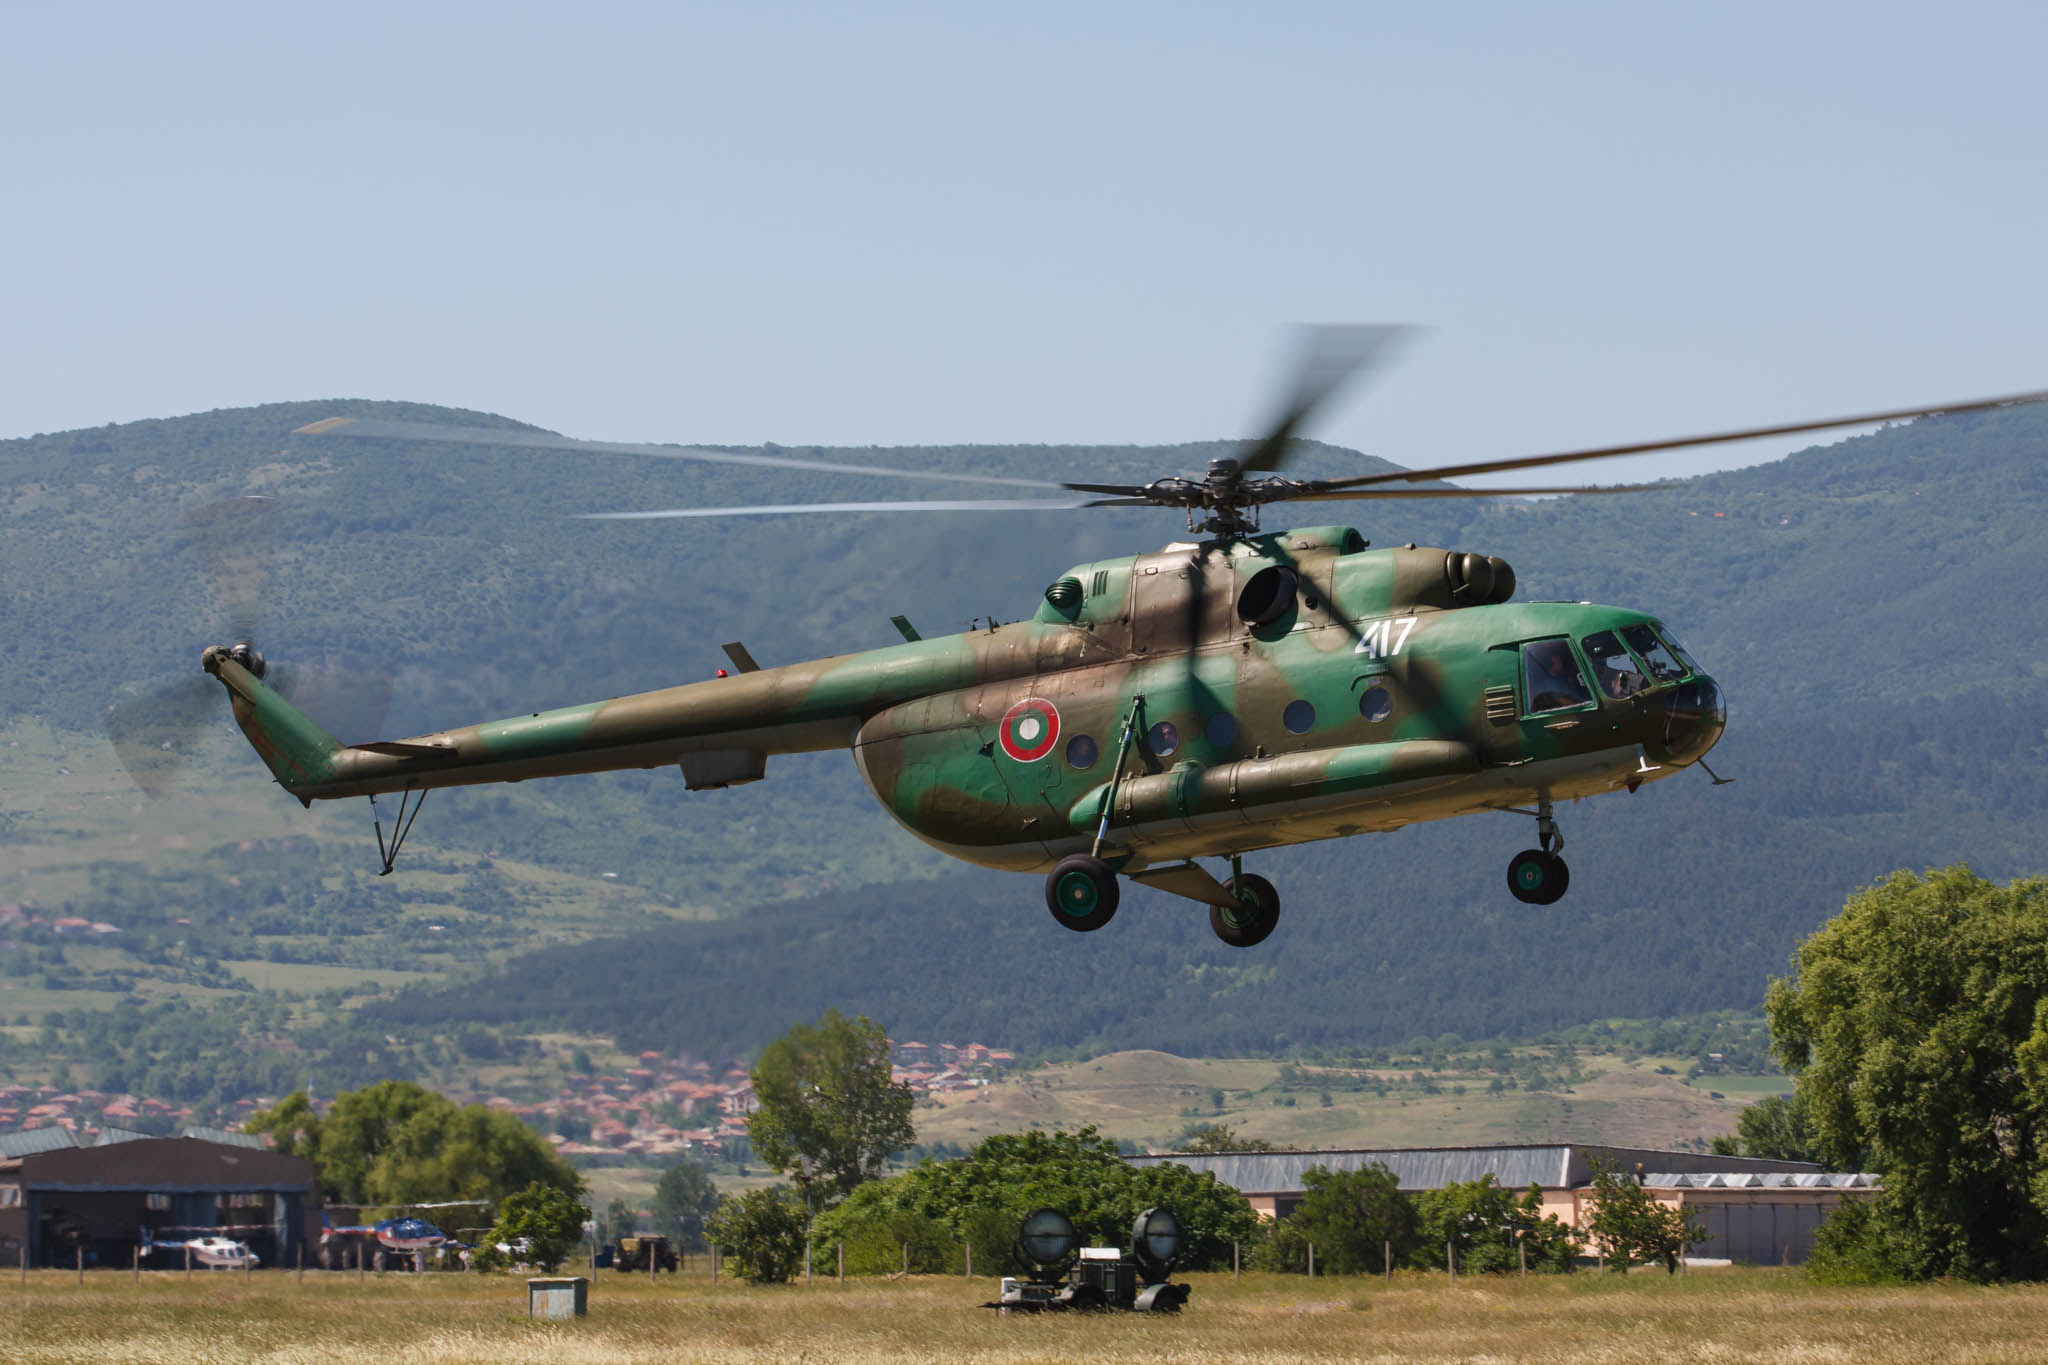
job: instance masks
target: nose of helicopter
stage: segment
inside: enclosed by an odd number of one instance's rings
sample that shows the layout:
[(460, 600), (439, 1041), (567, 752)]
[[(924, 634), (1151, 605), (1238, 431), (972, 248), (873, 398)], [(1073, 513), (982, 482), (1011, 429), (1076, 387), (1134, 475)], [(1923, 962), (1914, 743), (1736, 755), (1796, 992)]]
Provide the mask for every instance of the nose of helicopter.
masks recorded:
[(1669, 692), (1663, 699), (1664, 713), (1661, 736), (1657, 742), (1646, 747), (1658, 762), (1681, 766), (1702, 758), (1717, 743), (1725, 728), (1727, 716), (1724, 694), (1712, 678), (1702, 674)]

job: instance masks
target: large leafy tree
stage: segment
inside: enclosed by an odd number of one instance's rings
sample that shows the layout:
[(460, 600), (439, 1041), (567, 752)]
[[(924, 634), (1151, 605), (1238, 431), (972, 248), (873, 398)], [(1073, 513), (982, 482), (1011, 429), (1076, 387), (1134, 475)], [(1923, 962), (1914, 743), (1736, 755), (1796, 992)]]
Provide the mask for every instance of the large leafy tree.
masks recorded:
[(864, 1016), (849, 1021), (834, 1009), (815, 1023), (794, 1026), (767, 1046), (750, 1073), (759, 1108), (749, 1119), (749, 1136), (759, 1157), (779, 1172), (808, 1170), (816, 1191), (829, 1199), (842, 1197), (879, 1173), (887, 1159), (913, 1142), (912, 1092), (891, 1079), (888, 1040), (880, 1025)]
[(539, 1270), (544, 1274), (553, 1274), (582, 1238), (584, 1223), (590, 1219), (590, 1210), (569, 1193), (555, 1186), (534, 1182), (508, 1196), (499, 1207), (497, 1219), (486, 1241), (492, 1252), (499, 1243), (515, 1248), (512, 1257)]
[(1817, 1150), (1837, 1167), (1881, 1171), (1885, 1183), (1871, 1218), (1861, 1221), (1893, 1273), (1910, 1276), (2039, 1278), (2048, 1273), (2048, 979), (2048, 879), (2022, 879), (2001, 887), (1958, 865), (1920, 877), (1903, 871), (1849, 899), (1845, 909), (1800, 945), (1794, 979), (1773, 981), (1765, 1002), (1776, 1053), (1791, 1074)]
[(1589, 1191), (1592, 1211), (1586, 1226), (1594, 1244), (1601, 1250), (1610, 1268), (1625, 1273), (1632, 1264), (1663, 1264), (1669, 1273), (1675, 1273), (1686, 1245), (1704, 1239), (1704, 1227), (1696, 1211), (1659, 1202), (1634, 1179), (1619, 1171), (1611, 1162), (1597, 1165)]
[[(1382, 1270), (1389, 1243), (1396, 1262), (1406, 1260), (1419, 1244), (1415, 1206), (1400, 1191), (1396, 1177), (1386, 1166), (1375, 1163), (1356, 1170), (1336, 1171), (1314, 1166), (1303, 1174), (1304, 1196), (1284, 1225), (1290, 1234), (1288, 1240), (1313, 1244), (1317, 1268), (1337, 1275)], [(1274, 1267), (1294, 1269), (1289, 1262)]]
[(670, 1167), (657, 1184), (652, 1201), (652, 1228), (658, 1233), (677, 1238), (680, 1246), (693, 1250), (700, 1249), (705, 1245), (704, 1222), (720, 1203), (720, 1195), (707, 1170), (696, 1162), (684, 1161)]
[(806, 1211), (794, 1190), (780, 1184), (724, 1198), (707, 1222), (707, 1231), (735, 1273), (752, 1283), (783, 1283), (790, 1279), (802, 1263), (805, 1243)]
[(388, 1205), (456, 1199), (497, 1200), (536, 1182), (578, 1196), (584, 1181), (540, 1136), (514, 1116), (478, 1105), (463, 1106), (410, 1082), (386, 1081), (339, 1094), (324, 1116), (316, 1114), (304, 1092), (293, 1092), (271, 1110), (257, 1112), (245, 1125), (247, 1131), (271, 1134), (278, 1150), (314, 1160), (319, 1189), (325, 1198), (360, 1205)]
[(1115, 1143), (1089, 1126), (1075, 1131), (1038, 1131), (990, 1136), (959, 1161), (926, 1161), (902, 1176), (870, 1183), (819, 1221), (816, 1239), (823, 1248), (844, 1241), (851, 1267), (893, 1269), (908, 1243), (913, 1270), (958, 1267), (962, 1242), (973, 1245), (976, 1266), (1004, 1272), (1026, 1270), (1014, 1243), (1024, 1214), (1048, 1206), (1069, 1216), (1084, 1244), (1124, 1246), (1137, 1213), (1154, 1206), (1172, 1210), (1183, 1227), (1183, 1248), (1178, 1264), (1187, 1270), (1230, 1266), (1232, 1243), (1255, 1246), (1264, 1229), (1240, 1195), (1211, 1176), (1171, 1163), (1136, 1168), (1122, 1158)]
[(1555, 1216), (1542, 1213), (1541, 1191), (1533, 1186), (1518, 1197), (1488, 1173), (1476, 1181), (1453, 1183), (1414, 1195), (1419, 1245), (1412, 1259), (1416, 1264), (1439, 1268), (1448, 1247), (1459, 1270), (1472, 1273), (1503, 1272), (1519, 1269), (1523, 1263), (1538, 1271), (1568, 1271), (1573, 1269), (1578, 1246), (1575, 1232)]
[(1792, 1098), (1769, 1096), (1742, 1111), (1735, 1134), (1717, 1136), (1712, 1140), (1711, 1149), (1715, 1154), (1817, 1162), (1824, 1159), (1816, 1150), (1804, 1103), (1795, 1094)]

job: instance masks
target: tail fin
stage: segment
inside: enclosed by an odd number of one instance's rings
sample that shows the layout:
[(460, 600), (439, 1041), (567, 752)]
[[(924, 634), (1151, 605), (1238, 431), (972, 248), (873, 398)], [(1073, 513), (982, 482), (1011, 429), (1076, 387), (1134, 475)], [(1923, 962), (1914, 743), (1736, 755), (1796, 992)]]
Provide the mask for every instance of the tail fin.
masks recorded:
[[(299, 788), (332, 780), (343, 746), (236, 659), (227, 647), (215, 646), (204, 651), (201, 665), (229, 690), (236, 722), (282, 786), (296, 795)], [(310, 799), (301, 795), (301, 803), (310, 805)]]

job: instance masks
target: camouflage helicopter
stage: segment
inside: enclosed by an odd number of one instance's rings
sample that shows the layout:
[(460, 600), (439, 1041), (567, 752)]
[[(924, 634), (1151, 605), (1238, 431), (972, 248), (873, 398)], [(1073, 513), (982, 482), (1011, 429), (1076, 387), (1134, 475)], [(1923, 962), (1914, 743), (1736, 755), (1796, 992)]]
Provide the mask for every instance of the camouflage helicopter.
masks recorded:
[[(1632, 487), (1468, 488), (1447, 479), (1975, 410), (2048, 398), (2039, 393), (1658, 441), (1338, 478), (1290, 478), (1281, 472), (1309, 418), (1399, 337), (1399, 328), (1305, 328), (1305, 355), (1276, 421), (1237, 458), (1214, 459), (1203, 474), (1132, 484), (1054, 482), (854, 466), (778, 455), (576, 441), (535, 433), (335, 417), (301, 429), (302, 436), (441, 441), (669, 457), (1035, 489), (1057, 497), (716, 507), (591, 514), (603, 518), (725, 517), (799, 512), (1151, 507), (1183, 509), (1191, 537), (1152, 552), (1074, 565), (1050, 581), (1028, 619), (925, 640), (899, 616), (900, 645), (765, 669), (737, 642), (718, 678), (395, 740), (342, 745), (268, 683), (264, 657), (250, 640), (205, 648), (201, 666), (229, 692), (235, 719), (282, 787), (302, 801), (398, 794), (392, 838), (375, 822), (387, 874), (429, 789), (676, 764), (691, 791), (761, 780), (771, 755), (848, 748), (875, 797), (916, 837), (957, 858), (1000, 870), (1042, 873), (1052, 918), (1075, 932), (1101, 928), (1118, 910), (1120, 877), (1207, 905), (1213, 930), (1228, 945), (1254, 946), (1274, 931), (1281, 905), (1273, 884), (1242, 866), (1260, 850), (1480, 812), (1519, 812), (1535, 822), (1536, 845), (1508, 861), (1507, 890), (1522, 903), (1553, 904), (1569, 884), (1556, 804), (1664, 779), (1703, 762), (1727, 723), (1722, 690), (1652, 612), (1577, 602), (1514, 602), (1515, 572), (1497, 556), (1410, 544), (1381, 549), (1341, 524), (1261, 532), (1258, 515), (1268, 503), (1633, 492)], [(1196, 860), (1226, 861), (1222, 878)]]

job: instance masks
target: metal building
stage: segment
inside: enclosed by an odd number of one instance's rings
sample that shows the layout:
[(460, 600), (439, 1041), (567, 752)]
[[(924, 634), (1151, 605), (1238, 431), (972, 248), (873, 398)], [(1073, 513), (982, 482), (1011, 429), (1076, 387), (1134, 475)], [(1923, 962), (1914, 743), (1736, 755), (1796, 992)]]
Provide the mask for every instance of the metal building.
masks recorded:
[(1875, 1175), (1824, 1172), (1817, 1164), (1701, 1153), (1566, 1143), (1561, 1144), (1217, 1154), (1173, 1153), (1128, 1157), (1137, 1166), (1170, 1162), (1208, 1173), (1242, 1193), (1255, 1211), (1267, 1217), (1287, 1217), (1304, 1196), (1303, 1174), (1313, 1167), (1346, 1172), (1379, 1163), (1391, 1171), (1404, 1192), (1415, 1193), (1492, 1175), (1500, 1185), (1518, 1191), (1540, 1187), (1545, 1212), (1580, 1227), (1591, 1212), (1585, 1197), (1598, 1164), (1608, 1163), (1637, 1179), (1659, 1202), (1696, 1209), (1705, 1225), (1707, 1236), (1687, 1249), (1688, 1259), (1802, 1264), (1810, 1250), (1815, 1228), (1843, 1198), (1873, 1195), (1880, 1183)]
[(168, 1242), (217, 1233), (247, 1243), (266, 1265), (292, 1265), (304, 1244), (310, 1219), (317, 1219), (312, 1161), (274, 1153), (246, 1135), (232, 1134), (229, 1141), (190, 1136), (163, 1139), (108, 1129), (96, 1145), (82, 1147), (67, 1129), (46, 1128), (0, 1135), (0, 1265), (72, 1265), (82, 1254), (86, 1264), (128, 1266), (133, 1250), (145, 1239)]

